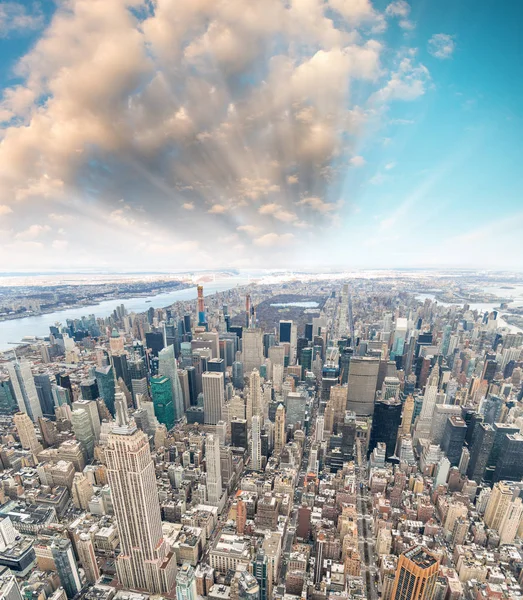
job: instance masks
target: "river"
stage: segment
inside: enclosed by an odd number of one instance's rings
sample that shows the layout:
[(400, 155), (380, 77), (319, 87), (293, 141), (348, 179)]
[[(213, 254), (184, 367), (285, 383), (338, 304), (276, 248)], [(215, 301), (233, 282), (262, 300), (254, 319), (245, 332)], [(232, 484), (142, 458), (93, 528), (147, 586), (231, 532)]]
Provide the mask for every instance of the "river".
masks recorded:
[[(197, 287), (193, 287), (179, 290), (148, 296), (103, 301), (97, 304), (76, 307), (45, 314), (0, 322), (0, 352), (14, 348), (13, 342), (19, 342), (26, 336), (44, 337), (49, 335), (49, 327), (59, 322), (64, 324), (67, 319), (79, 319), (92, 313), (97, 317), (103, 318), (109, 316), (117, 306), (123, 304), (128, 312), (146, 312), (150, 307), (159, 308), (166, 307), (178, 301), (188, 301), (197, 299)], [(248, 278), (232, 277), (225, 279), (217, 280), (203, 284), (205, 296), (249, 284)]]

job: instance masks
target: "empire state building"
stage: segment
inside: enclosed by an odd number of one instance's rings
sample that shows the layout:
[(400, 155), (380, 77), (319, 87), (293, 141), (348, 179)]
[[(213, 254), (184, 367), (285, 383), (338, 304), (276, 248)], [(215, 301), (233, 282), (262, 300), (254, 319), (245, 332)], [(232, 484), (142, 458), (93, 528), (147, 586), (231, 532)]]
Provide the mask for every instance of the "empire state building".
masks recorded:
[(116, 562), (118, 580), (124, 588), (136, 590), (146, 590), (151, 593), (161, 594), (170, 592), (175, 584), (176, 572), (176, 557), (168, 548), (163, 536), (160, 509), (154, 467), (146, 435), (129, 420), (123, 394), (117, 393), (116, 401), (117, 423), (109, 435), (106, 453), (109, 483), (119, 530), (121, 550)]

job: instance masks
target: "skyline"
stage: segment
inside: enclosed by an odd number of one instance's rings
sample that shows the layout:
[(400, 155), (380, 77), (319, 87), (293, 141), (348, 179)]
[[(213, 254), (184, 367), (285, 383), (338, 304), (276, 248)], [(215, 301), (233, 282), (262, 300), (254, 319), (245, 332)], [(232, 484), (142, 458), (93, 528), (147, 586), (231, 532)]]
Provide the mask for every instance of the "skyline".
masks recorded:
[(298, 270), (424, 268), (521, 269), (523, 211), (517, 192), (523, 182), (514, 158), (522, 151), (519, 65), (517, 29), (523, 7), (505, 4), (497, 13), (471, 2), (412, 3), (339, 0), (296, 0), (292, 3), (190, 0), (177, 3), (176, 16), (167, 2), (75, 0), (64, 4), (6, 2), (0, 8), (0, 164), (6, 167), (0, 175), (0, 254), (11, 271), (63, 271), (88, 270), (178, 271), (232, 268), (266, 268)]

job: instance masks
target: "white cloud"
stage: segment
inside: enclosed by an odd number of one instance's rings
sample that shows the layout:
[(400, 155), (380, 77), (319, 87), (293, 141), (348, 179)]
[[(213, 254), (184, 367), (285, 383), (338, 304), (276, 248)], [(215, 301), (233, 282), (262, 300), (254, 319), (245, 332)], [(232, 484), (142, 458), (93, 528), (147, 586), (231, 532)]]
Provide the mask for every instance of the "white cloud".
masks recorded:
[(267, 247), (287, 245), (291, 243), (294, 239), (294, 235), (290, 233), (279, 234), (272, 232), (273, 233), (268, 233), (260, 237), (254, 239), (254, 243), (258, 246)]
[(407, 57), (402, 59), (398, 68), (392, 75), (384, 87), (373, 95), (372, 99), (378, 103), (382, 103), (394, 100), (400, 100), (407, 101), (414, 100), (421, 96), (425, 93), (427, 86), (430, 81), (430, 75), (428, 70), (423, 64), (415, 65), (411, 58)]
[(50, 231), (50, 227), (46, 225), (34, 224), (26, 229), (16, 234), (15, 237), (17, 239), (27, 241), (33, 240), (39, 237), (44, 233)]
[(283, 222), (290, 223), (298, 219), (297, 215), (285, 209), (280, 205), (276, 203), (272, 203), (263, 205), (259, 209), (259, 215), (269, 215)]
[(349, 162), (351, 166), (357, 167), (361, 167), (365, 165), (366, 163), (365, 159), (361, 156), (355, 156), (351, 158)]
[(0, 38), (5, 37), (14, 32), (21, 33), (26, 33), (33, 30), (38, 29), (43, 26), (43, 16), (37, 3), (32, 3), (31, 6), (33, 10), (31, 13), (28, 8), (29, 2), (23, 3), (7, 1), (0, 3)]
[(58, 240), (53, 240), (52, 244), (52, 248), (56, 250), (64, 250), (68, 247), (69, 243), (67, 240), (62, 240), (56, 239)]
[(227, 212), (227, 208), (224, 205), (216, 203), (207, 211), (211, 214), (222, 214), (226, 212)]
[(326, 214), (335, 211), (337, 207), (336, 204), (324, 202), (321, 198), (317, 197), (306, 197), (296, 203), (297, 205), (309, 208), (319, 213)]
[(194, 203), (190, 202), (185, 202), (184, 204), (183, 202), (182, 208), (186, 210), (191, 211), (195, 209)]
[(451, 57), (455, 50), (456, 44), (454, 37), (447, 34), (439, 33), (441, 34), (434, 34), (430, 39), (428, 43), (428, 51), (433, 56), (440, 59), (447, 59)]
[(4, 216), (13, 212), (12, 208), (6, 205), (0, 205), (0, 216)]

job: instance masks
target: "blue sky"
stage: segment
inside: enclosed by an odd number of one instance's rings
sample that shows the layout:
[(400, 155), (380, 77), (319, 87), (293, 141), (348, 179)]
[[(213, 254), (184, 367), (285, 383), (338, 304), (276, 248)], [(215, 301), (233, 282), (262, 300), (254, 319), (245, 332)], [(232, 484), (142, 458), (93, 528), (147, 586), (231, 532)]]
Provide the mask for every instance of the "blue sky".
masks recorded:
[(0, 10), (0, 85), (3, 91), (0, 160), (9, 167), (0, 184), (0, 253), (17, 269), (126, 268), (128, 261), (141, 268), (250, 266), (263, 267), (466, 267), (521, 270), (523, 249), (522, 154), (522, 40), (523, 4), (518, 2), (422, 1), (368, 2), (364, 0), (296, 0), (289, 12), (279, 0), (268, 0), (260, 14), (249, 0), (182, 0), (174, 16), (165, 0), (153, 4), (120, 0), (76, 0), (56, 12), (53, 2), (2, 3)]

